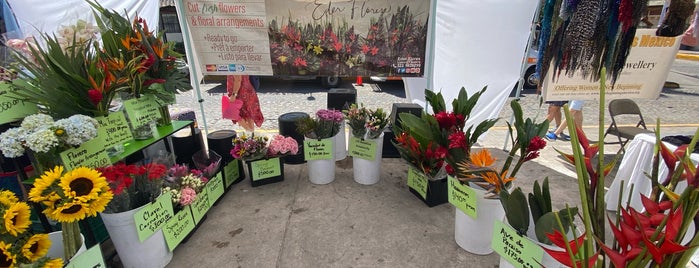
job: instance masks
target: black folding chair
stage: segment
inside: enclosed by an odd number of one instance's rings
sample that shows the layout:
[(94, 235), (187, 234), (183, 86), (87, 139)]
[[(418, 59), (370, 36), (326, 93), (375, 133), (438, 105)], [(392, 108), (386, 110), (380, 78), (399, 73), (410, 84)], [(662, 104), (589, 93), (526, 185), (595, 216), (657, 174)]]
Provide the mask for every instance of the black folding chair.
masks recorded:
[[(653, 133), (653, 130), (648, 130), (639, 107), (633, 100), (627, 99), (618, 99), (610, 101), (609, 105), (609, 111), (612, 121), (604, 136), (611, 135), (617, 136), (618, 142), (605, 142), (605, 144), (620, 144), (620, 151), (625, 152), (624, 146), (629, 140), (634, 138), (637, 134), (646, 133)], [(619, 120), (623, 120), (629, 124), (621, 125)]]

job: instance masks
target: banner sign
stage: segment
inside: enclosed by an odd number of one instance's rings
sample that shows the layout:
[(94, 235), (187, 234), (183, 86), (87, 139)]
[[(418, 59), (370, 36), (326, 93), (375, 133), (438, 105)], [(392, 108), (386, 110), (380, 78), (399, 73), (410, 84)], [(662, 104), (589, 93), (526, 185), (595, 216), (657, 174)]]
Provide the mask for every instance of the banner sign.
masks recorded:
[(348, 1), (316, 0), (312, 1), (264, 0), (251, 0), (247, 1), (225, 0), (215, 2), (200, 0), (180, 0), (182, 9), (178, 12), (186, 21), (191, 43), (199, 60), (198, 64), (206, 75), (233, 75), (238, 74), (259, 75), (314, 76), (422, 76), (424, 71), (427, 33), (427, 21), (430, 9), (430, 1), (414, 0), (400, 1), (380, 0)]
[[(679, 48), (681, 36), (677, 37), (665, 37), (655, 36), (655, 29), (638, 29), (624, 67), (613, 86), (608, 78), (605, 96), (607, 100), (623, 98), (642, 99), (657, 99), (662, 89)], [(580, 100), (599, 99), (599, 81), (590, 81), (577, 74), (571, 77), (562, 72), (553, 82), (553, 75), (548, 75), (544, 82), (544, 93), (546, 101), (559, 101)], [(553, 67), (549, 73), (553, 74)]]

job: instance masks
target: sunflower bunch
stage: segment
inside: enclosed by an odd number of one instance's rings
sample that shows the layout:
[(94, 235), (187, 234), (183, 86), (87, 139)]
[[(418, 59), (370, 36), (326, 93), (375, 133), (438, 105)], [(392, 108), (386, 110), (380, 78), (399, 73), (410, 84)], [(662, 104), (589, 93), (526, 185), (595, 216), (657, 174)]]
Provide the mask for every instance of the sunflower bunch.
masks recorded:
[(0, 193), (0, 212), (4, 217), (2, 224), (0, 224), (0, 236), (2, 239), (0, 242), (0, 267), (63, 267), (63, 262), (61, 258), (53, 259), (45, 257), (51, 245), (50, 241), (47, 234), (36, 234), (28, 230), (31, 224), (30, 217), (30, 208), (28, 204), (24, 202), (20, 202), (13, 192), (3, 189)]

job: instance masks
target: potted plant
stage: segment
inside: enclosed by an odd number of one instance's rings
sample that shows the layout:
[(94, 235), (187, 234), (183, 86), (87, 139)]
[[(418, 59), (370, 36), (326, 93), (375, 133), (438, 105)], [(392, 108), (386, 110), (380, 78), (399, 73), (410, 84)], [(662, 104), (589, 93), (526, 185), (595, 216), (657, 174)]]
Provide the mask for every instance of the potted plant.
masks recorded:
[[(0, 236), (2, 239), (0, 242), (0, 267), (63, 267), (63, 261), (60, 257), (56, 258), (51, 258), (46, 256), (52, 246), (52, 242), (47, 234), (35, 233), (30, 230), (31, 223), (30, 218), (31, 210), (28, 204), (20, 201), (14, 193), (8, 190), (0, 190), (0, 210), (5, 216), (5, 223), (0, 225)], [(62, 249), (59, 255), (63, 256)]]
[(79, 222), (89, 216), (95, 216), (104, 210), (114, 196), (105, 177), (97, 170), (85, 167), (80, 167), (66, 172), (63, 166), (57, 166), (43, 173), (40, 178), (36, 179), (28, 195), (30, 200), (41, 204), (45, 207), (43, 213), (49, 218), (61, 223), (61, 229), (63, 249), (63, 255), (66, 260), (70, 260), (80, 249), (85, 250), (84, 239), (80, 233)]
[(344, 118), (342, 112), (334, 110), (321, 109), (316, 112), (316, 118), (302, 118), (297, 123), (297, 131), (305, 136), (304, 147), (304, 155), (309, 167), (309, 180), (315, 184), (327, 184), (331, 182), (335, 179), (335, 153), (334, 149), (337, 145), (334, 137), (339, 134)]
[[(604, 152), (603, 144), (590, 143), (582, 129), (577, 128), (571, 135), (572, 154), (562, 154), (566, 159), (575, 164), (580, 197), (582, 202), (581, 218), (585, 231), (577, 239), (569, 240), (558, 231), (548, 235), (562, 250), (545, 250), (558, 261), (570, 267), (605, 267), (608, 261), (616, 267), (685, 267), (693, 255), (692, 247), (699, 246), (699, 236), (689, 230), (696, 225), (696, 216), (699, 211), (699, 167), (691, 161), (690, 150), (683, 146), (673, 153), (661, 142), (659, 134), (657, 134), (655, 156), (650, 179), (653, 184), (650, 196), (641, 195), (644, 211), (638, 211), (632, 207), (625, 207), (626, 200), (620, 200), (619, 209), (614, 217), (607, 214), (604, 196), (604, 179), (616, 162), (605, 163), (603, 158)], [(606, 71), (603, 67), (600, 77), (600, 111), (604, 110), (604, 100), (606, 84)], [(669, 171), (666, 178), (658, 178), (660, 164), (666, 165)], [(697, 129), (688, 147), (693, 148), (699, 138), (699, 129)], [(604, 125), (600, 123), (600, 137), (604, 134)], [(565, 105), (565, 116), (570, 120), (570, 113)], [(607, 239), (605, 235), (607, 231), (611, 231), (612, 239)], [(575, 130), (571, 119), (568, 127)], [(654, 132), (660, 133), (659, 122)], [(603, 113), (600, 113), (600, 122), (604, 120)]]
[(474, 127), (470, 126), (465, 131), (466, 122), (485, 88), (469, 97), (465, 88), (461, 88), (457, 97), (451, 103), (452, 111), (447, 111), (443, 95), (426, 89), (425, 96), (427, 102), (433, 113), (431, 114), (425, 112), (419, 117), (409, 113), (402, 113), (398, 115), (401, 127), (396, 129), (397, 134), (395, 145), (403, 159), (407, 160), (410, 164), (408, 179), (410, 191), (431, 206), (447, 203), (447, 174), (454, 175), (457, 163), (468, 159), (471, 146), (481, 135), (496, 123), (497, 119), (491, 119), (480, 122)]
[(383, 145), (383, 132), (388, 123), (388, 115), (380, 108), (374, 110), (370, 110), (363, 107), (359, 108), (356, 104), (352, 104), (348, 110), (343, 111), (350, 127), (352, 134), (349, 141), (349, 153), (353, 158), (353, 166), (354, 180), (358, 183), (366, 185), (374, 184), (378, 182), (380, 177), (380, 170)]
[(135, 217), (138, 212), (157, 200), (161, 195), (163, 181), (168, 169), (165, 165), (156, 163), (142, 164), (130, 164), (118, 163), (111, 166), (103, 167), (98, 169), (106, 178), (109, 186), (114, 194), (114, 199), (100, 215), (119, 255), (125, 267), (163, 267), (172, 259), (172, 253), (167, 248), (162, 230), (158, 230), (142, 241), (139, 239)]
[[(517, 101), (513, 100), (511, 104), (515, 119), (513, 123), (507, 123), (511, 134), (510, 139), (512, 146), (501, 168), (495, 167), (495, 159), (486, 148), (476, 152), (470, 152), (468, 158), (462, 158), (460, 154), (451, 154), (459, 159), (455, 167), (455, 178), (463, 184), (467, 183), (476, 198), (475, 212), (468, 215), (460, 209), (455, 209), (455, 238), (457, 243), (467, 251), (478, 254), (488, 254), (492, 252), (491, 241), (492, 230), (494, 221), (503, 219), (506, 213), (498, 199), (501, 194), (512, 190), (511, 184), (516, 179), (516, 175), (522, 164), (538, 157), (539, 151), (547, 145), (543, 137), (548, 127), (548, 120), (537, 123), (530, 118), (524, 119), (521, 107)], [(475, 133), (480, 132), (477, 127)]]
[(245, 160), (251, 181), (251, 185), (254, 187), (271, 183), (280, 182), (284, 180), (284, 173), (283, 156), (288, 155), (294, 155), (298, 153), (298, 145), (294, 138), (278, 135), (274, 135), (271, 140), (267, 137), (256, 137), (253, 133), (250, 137), (244, 134), (234, 139), (234, 146), (231, 152), (234, 158)]

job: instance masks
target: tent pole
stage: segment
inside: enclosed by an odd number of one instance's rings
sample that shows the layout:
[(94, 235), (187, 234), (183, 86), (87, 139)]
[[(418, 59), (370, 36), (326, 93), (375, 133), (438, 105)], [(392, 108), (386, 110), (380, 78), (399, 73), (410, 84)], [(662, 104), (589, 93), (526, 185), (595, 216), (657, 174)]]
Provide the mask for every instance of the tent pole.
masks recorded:
[[(428, 28), (429, 38), (426, 45), (429, 49), (426, 56), (427, 60), (425, 68), (426, 68), (427, 84), (427, 89), (430, 89), (434, 91), (433, 76), (434, 78), (434, 66), (435, 50), (436, 28), (436, 20), (437, 0), (431, 0), (430, 12), (429, 21), (429, 30)], [(429, 103), (424, 99), (425, 106), (424, 109), (426, 113), (429, 109)]]
[[(204, 105), (204, 100), (201, 95), (201, 90), (200, 86), (201, 82), (200, 78), (198, 76), (198, 68), (197, 63), (193, 59), (193, 53), (192, 46), (194, 45), (189, 43), (190, 39), (190, 31), (183, 12), (181, 12), (181, 9), (184, 5), (183, 0), (176, 0), (176, 7), (178, 11), (178, 18), (182, 31), (183, 37), (183, 41), (185, 45), (186, 53), (187, 60), (190, 67), (190, 78), (196, 82), (192, 84), (195, 90), (200, 109), (205, 136), (208, 136), (208, 128), (205, 114)], [(191, 70), (194, 68), (194, 71)]]
[[(531, 24), (529, 37), (525, 51), (525, 55), (522, 62), (520, 70), (520, 74), (515, 95), (515, 100), (519, 101), (524, 82), (524, 76), (526, 72), (527, 61), (532, 45), (534, 38), (533, 38), (536, 34), (536, 26), (539, 19), (539, 15), (542, 1), (539, 2), (535, 11), (534, 18)], [(503, 147), (503, 151), (507, 151), (507, 147), (509, 139), (511, 132), (509, 128), (505, 139)], [(512, 114), (509, 121), (510, 122), (514, 121), (514, 114)]]

